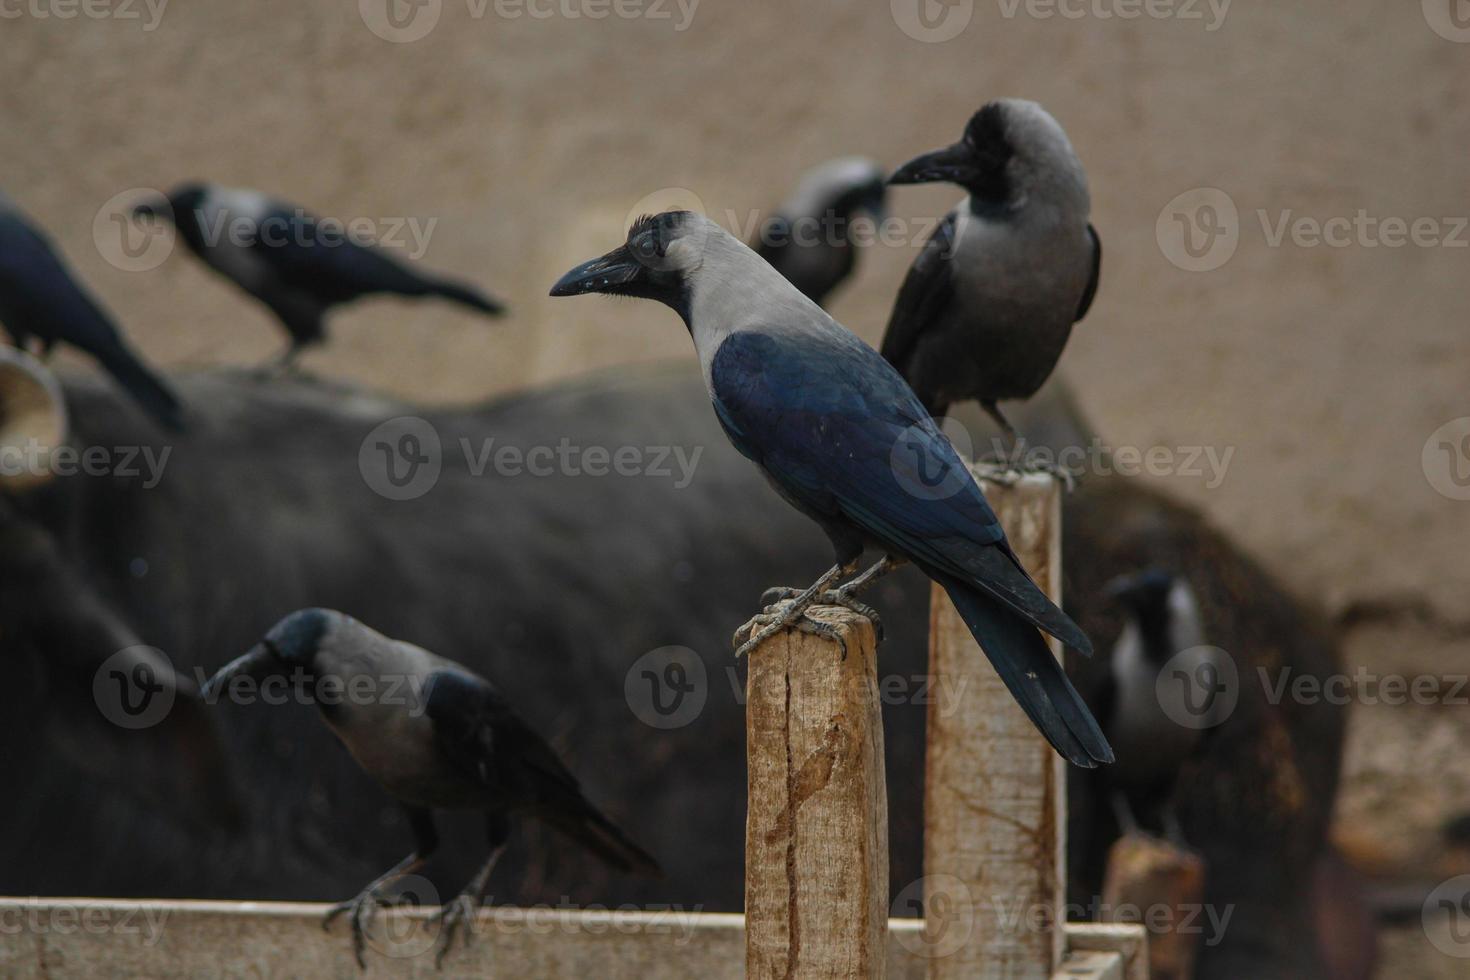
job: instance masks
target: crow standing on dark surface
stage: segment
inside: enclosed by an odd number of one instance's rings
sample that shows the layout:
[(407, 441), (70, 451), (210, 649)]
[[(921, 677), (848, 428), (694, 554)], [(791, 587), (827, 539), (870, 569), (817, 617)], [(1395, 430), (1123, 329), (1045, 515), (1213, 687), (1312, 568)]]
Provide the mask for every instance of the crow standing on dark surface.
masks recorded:
[(889, 184), (955, 183), (970, 195), (943, 219), (914, 263), (898, 294), (880, 351), (907, 379), (932, 415), (942, 416), (955, 401), (976, 399), (1014, 441), (1016, 433), (996, 404), (1001, 400), (1030, 398), (1051, 374), (1076, 322), (1088, 312), (1098, 285), (1102, 247), (1089, 219), (1090, 201), (1085, 172), (1060, 125), (1035, 102), (1007, 99), (989, 102), (970, 119), (960, 142), (909, 161), (890, 177)]
[(138, 218), (163, 218), (174, 222), (180, 237), (205, 264), (268, 306), (284, 324), (292, 342), (281, 363), (290, 364), (303, 349), (325, 341), (325, 316), (331, 307), (373, 294), (393, 294), (413, 297), (438, 296), (494, 317), (504, 313), (503, 305), (471, 285), (413, 270), (379, 247), (350, 239), (340, 223), (325, 221), (287, 203), (272, 199), (257, 191), (190, 182), (173, 189), (166, 197), (140, 203), (132, 212)]
[[(569, 271), (551, 290), (553, 296), (601, 293), (656, 299), (680, 313), (691, 334), (714, 410), (732, 445), (758, 465), (780, 495), (822, 527), (833, 543), (837, 563), (806, 590), (769, 590), (765, 596), (790, 599), (752, 619), (740, 655), (788, 625), (823, 633), (804, 611), (815, 602), (835, 603), (870, 614), (853, 596), (903, 560), (911, 561), (947, 590), (960, 614), (1017, 701), (1058, 752), (1080, 767), (1113, 760), (1107, 741), (1037, 629), (1044, 630), (1084, 653), (1091, 651), (1086, 635), (1028, 578), (970, 472), (903, 378), (873, 350), (806, 298), (756, 254), (713, 222), (692, 212), (676, 211), (638, 219), (622, 247)], [(836, 583), (857, 570), (865, 545), (883, 550), (883, 559), (843, 586)]]
[(324, 924), (349, 911), (358, 964), (364, 964), (364, 933), (389, 884), (419, 869), (438, 846), (432, 809), (483, 809), (492, 854), (461, 893), (438, 914), (443, 927), (437, 942), (438, 961), (449, 951), (455, 929), (474, 912), (509, 837), (511, 815), (532, 815), (569, 837), (617, 870), (659, 875), (658, 864), (594, 808), (552, 749), (514, 714), (505, 698), (488, 682), (462, 666), (405, 642), (392, 640), (338, 611), (310, 608), (290, 614), (273, 627), (256, 647), (219, 670), (202, 689), (212, 699), (236, 677), (287, 677), (310, 693), (325, 721), (362, 768), (403, 804), (415, 842), (414, 852), (371, 883), (354, 899), (333, 907)]
[(57, 342), (64, 342), (93, 356), (156, 421), (174, 431), (182, 428), (182, 409), (174, 393), (133, 353), (109, 315), (74, 277), (47, 236), (32, 223), (7, 196), (0, 192), (0, 320), (16, 345), (25, 350), (34, 338), (46, 355)]
[[(1121, 827), (1134, 830), (1144, 821), (1178, 843), (1184, 843), (1174, 806), (1174, 793), (1180, 771), (1197, 753), (1217, 719), (1206, 714), (1205, 705), (1188, 703), (1192, 694), (1203, 689), (1210, 676), (1199, 677), (1196, 672), (1216, 669), (1221, 651), (1206, 645), (1198, 598), (1184, 579), (1158, 567), (1114, 579), (1103, 592), (1123, 609), (1125, 621), (1111, 656), (1108, 681), (1099, 692), (1100, 714), (1109, 741), (1117, 748), (1121, 762), (1106, 773)], [(1167, 664), (1170, 674), (1160, 676)]]
[(803, 174), (791, 196), (762, 224), (752, 248), (812, 301), (821, 305), (827, 296), (853, 272), (858, 246), (852, 239), (854, 217), (866, 213), (875, 223), (883, 219), (885, 207), (885, 172), (873, 161), (859, 157), (846, 157), (827, 161)]

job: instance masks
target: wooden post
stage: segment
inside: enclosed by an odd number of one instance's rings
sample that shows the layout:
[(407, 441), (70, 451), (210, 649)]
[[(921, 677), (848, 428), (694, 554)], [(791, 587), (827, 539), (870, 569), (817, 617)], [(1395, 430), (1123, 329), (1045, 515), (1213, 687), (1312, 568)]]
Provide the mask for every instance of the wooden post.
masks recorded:
[[(1065, 765), (1009, 694), (942, 590), (934, 587), (931, 606), (930, 663), (934, 696), (928, 711), (925, 810), (926, 933), (931, 980), (994, 978), (1021, 980), (1051, 978), (1065, 955)], [(1050, 476), (1032, 474), (1007, 485), (985, 481), (984, 490), (1022, 564), (1054, 601), (1060, 603), (1060, 483)]]
[(751, 654), (747, 690), (748, 808), (746, 839), (746, 975), (750, 978), (884, 978), (888, 924), (888, 842), (884, 756), (874, 632), (869, 620), (843, 609), (817, 607), (809, 615), (838, 626), (846, 643), (792, 630), (775, 635)]

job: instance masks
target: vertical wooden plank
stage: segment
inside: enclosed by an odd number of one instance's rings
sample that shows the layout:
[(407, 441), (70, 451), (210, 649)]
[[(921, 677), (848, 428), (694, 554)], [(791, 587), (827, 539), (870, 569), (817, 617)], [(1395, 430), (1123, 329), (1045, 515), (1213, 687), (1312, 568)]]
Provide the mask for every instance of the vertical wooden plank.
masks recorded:
[[(1064, 957), (1065, 764), (1032, 725), (993, 670), (943, 591), (934, 587), (931, 608), (930, 663), (935, 695), (928, 712), (925, 812), (926, 935), (931, 954), (929, 977), (937, 980), (1050, 978)], [(1050, 476), (1031, 474), (1008, 486), (984, 481), (985, 492), (1021, 562), (1053, 600), (1060, 603), (1060, 483)]]
[(888, 839), (882, 732), (873, 626), (866, 619), (846, 610), (823, 607), (811, 610), (812, 616), (839, 626), (846, 643), (791, 630), (774, 636), (751, 655), (747, 689), (748, 809), (746, 840), (746, 975), (751, 978), (880, 978), (885, 975), (888, 901)]

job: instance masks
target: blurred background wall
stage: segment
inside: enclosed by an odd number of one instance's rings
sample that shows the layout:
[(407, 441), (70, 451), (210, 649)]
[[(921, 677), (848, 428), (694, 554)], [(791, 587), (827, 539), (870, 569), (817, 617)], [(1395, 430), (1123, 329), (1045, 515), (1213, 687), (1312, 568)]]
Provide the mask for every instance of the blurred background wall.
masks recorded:
[[(982, 0), (930, 6), (926, 23), (913, 0), (632, 4), (639, 17), (566, 17), (560, 4), (456, 0), (401, 5), (399, 28), (386, 20), (384, 0), (134, 3), (108, 17), (36, 15), (33, 0), (12, 0), (1, 11), (4, 187), (45, 226), (151, 359), (172, 370), (258, 362), (281, 344), (271, 317), (180, 251), (144, 272), (120, 267), (111, 218), (136, 191), (194, 178), (259, 188), (327, 215), (432, 224), (423, 262), (472, 278), (513, 305), (511, 318), (490, 324), (444, 305), (374, 301), (336, 316), (333, 344), (306, 357), (309, 369), (432, 401), (475, 399), (620, 364), (689, 356), (689, 342), (675, 316), (644, 304), (547, 299), (547, 286), (568, 267), (619, 242), (626, 219), (651, 192), (684, 187), (715, 217), (746, 230), (784, 195), (799, 170), (836, 154), (865, 153), (890, 166), (957, 137), (967, 116), (987, 98), (1012, 94), (1042, 101), (1067, 129), (1089, 172), (1104, 256), (1101, 293), (1062, 361), (1084, 407), (1114, 446), (1233, 449), (1222, 480), (1176, 472), (1146, 476), (1206, 511), (1299, 592), (1324, 599), (1348, 631), (1348, 660), (1382, 674), (1470, 670), (1470, 616), (1464, 604), (1470, 496), (1431, 434), (1470, 411), (1470, 350), (1466, 330), (1470, 35), (1442, 3), (1157, 2), (1158, 17), (1123, 0)], [(1392, 716), (1369, 706), (1355, 717), (1343, 818), (1379, 824), (1380, 838), (1411, 850), (1444, 812), (1470, 804), (1465, 713), (1418, 707)], [(906, 224), (907, 243), (873, 246), (833, 312), (873, 343), (927, 223)], [(896, 219), (934, 218), (958, 197), (951, 188), (901, 188), (890, 199)], [(1414, 243), (1382, 221), (1431, 219)], [(1324, 242), (1303, 222), (1339, 220)]]

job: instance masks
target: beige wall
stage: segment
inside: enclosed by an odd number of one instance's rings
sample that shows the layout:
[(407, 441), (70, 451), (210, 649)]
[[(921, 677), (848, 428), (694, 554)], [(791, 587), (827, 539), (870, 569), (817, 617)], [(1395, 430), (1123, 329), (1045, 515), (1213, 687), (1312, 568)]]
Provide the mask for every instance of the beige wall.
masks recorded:
[[(1466, 293), (1470, 248), (1270, 247), (1256, 215), (1443, 217), (1466, 213), (1470, 46), (1437, 36), (1416, 3), (1233, 3), (1220, 25), (1202, 0), (1199, 19), (1122, 19), (1004, 16), (1010, 0), (977, 0), (967, 29), (945, 44), (906, 37), (885, 3), (701, 1), (683, 32), (677, 7), (663, 20), (471, 17), (467, 0), (444, 0), (436, 28), (416, 43), (387, 43), (367, 29), (354, 0), (171, 3), (158, 22), (24, 17), (2, 21), (5, 187), (43, 221), (152, 358), (171, 367), (256, 361), (280, 345), (267, 316), (181, 254), (148, 273), (111, 267), (92, 243), (93, 214), (118, 192), (196, 177), (260, 187), (332, 215), (438, 218), (425, 261), (482, 282), (514, 304), (514, 318), (493, 324), (444, 306), (375, 301), (337, 316), (334, 346), (309, 358), (311, 367), (431, 399), (474, 397), (618, 363), (688, 356), (688, 342), (672, 314), (634, 302), (547, 299), (546, 286), (572, 262), (611, 247), (626, 213), (650, 190), (690, 187), (715, 215), (770, 206), (799, 168), (838, 153), (865, 152), (890, 165), (956, 136), (967, 114), (992, 95), (1036, 97), (1065, 124), (1090, 172), (1105, 256), (1102, 293), (1063, 361), (1086, 406), (1115, 444), (1236, 447), (1225, 481), (1212, 490), (1200, 478), (1165, 478), (1172, 491), (1201, 504), (1300, 589), (1340, 604), (1356, 598), (1422, 594), (1444, 619), (1462, 619), (1470, 504), (1438, 495), (1421, 472), (1421, 447), (1438, 424), (1470, 412)], [(1185, 272), (1168, 261), (1154, 231), (1161, 209), (1180, 192), (1209, 185), (1226, 190), (1240, 211), (1239, 251), (1216, 271)], [(837, 302), (837, 317), (876, 342), (912, 247), (870, 249), (860, 281)], [(904, 188), (892, 200), (898, 216), (935, 215), (956, 196), (950, 189)]]

